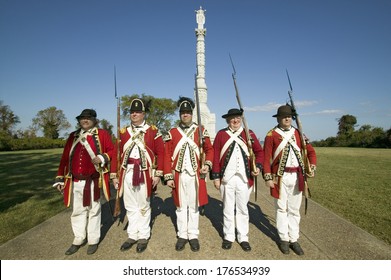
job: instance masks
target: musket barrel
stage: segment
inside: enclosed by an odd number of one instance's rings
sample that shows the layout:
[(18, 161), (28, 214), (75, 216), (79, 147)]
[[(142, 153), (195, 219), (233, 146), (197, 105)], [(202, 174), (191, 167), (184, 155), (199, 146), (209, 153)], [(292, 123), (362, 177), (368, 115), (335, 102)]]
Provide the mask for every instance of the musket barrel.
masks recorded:
[[(120, 148), (120, 142), (121, 144), (120, 135), (120, 100), (117, 94), (116, 75), (116, 69), (114, 65), (114, 77), (115, 93), (115, 97), (117, 100), (117, 129), (116, 142), (116, 146), (117, 150), (116, 151), (117, 162), (116, 169), (117, 177), (119, 180), (120, 174), (121, 157)], [(118, 188), (116, 195), (115, 205), (113, 217), (117, 217), (120, 215), (121, 211), (120, 201), (119, 192), (120, 191)]]
[(311, 174), (311, 170), (309, 160), (307, 154), (307, 150), (305, 137), (303, 131), (302, 125), (293, 100), (292, 94), (293, 90), (290, 78), (287, 69), (286, 72), (290, 88), (288, 91), (290, 102), (295, 119), (300, 138), (301, 146), (302, 146), (301, 151), (302, 160), (304, 165), (304, 182), (305, 186), (304, 186), (305, 208), (305, 214), (307, 213), (308, 203), (308, 199), (311, 195), (310, 194), (310, 190), (308, 184), (307, 178), (307, 174)]
[[(247, 140), (247, 145), (249, 153), (250, 167), (251, 171), (256, 172), (257, 168), (256, 163), (256, 157), (253, 151), (252, 145), (253, 146), (252, 142), (253, 140), (250, 134), (248, 125), (245, 116), (239, 93), (239, 92), (236, 81), (236, 69), (235, 69), (231, 55), (229, 55), (231, 63), (233, 70), (232, 77), (234, 85), (236, 96), (237, 101), (239, 106), (239, 108), (242, 112), (242, 121), (244, 128)], [(257, 198), (257, 179), (258, 178), (254, 177), (255, 189), (254, 187), (255, 195), (255, 201)]]
[[(200, 160), (199, 158), (200, 165), (200, 169), (202, 168), (205, 162), (205, 155), (203, 147), (204, 145), (204, 139), (202, 129), (201, 116), (200, 107), (199, 96), (197, 80), (197, 74), (195, 74), (195, 97), (197, 109), (197, 122), (198, 128), (199, 142)], [(200, 176), (203, 179), (205, 179), (207, 174), (201, 173)]]

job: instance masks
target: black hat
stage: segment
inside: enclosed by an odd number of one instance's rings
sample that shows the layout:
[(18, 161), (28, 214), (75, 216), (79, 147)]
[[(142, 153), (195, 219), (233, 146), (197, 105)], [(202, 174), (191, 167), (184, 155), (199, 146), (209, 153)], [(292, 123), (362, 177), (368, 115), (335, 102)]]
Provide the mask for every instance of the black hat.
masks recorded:
[(195, 105), (193, 100), (187, 97), (180, 97), (178, 101), (177, 100), (177, 105), (179, 108), (179, 112), (187, 111), (191, 111), (192, 112), (195, 106)]
[(79, 116), (76, 117), (77, 120), (79, 120), (84, 117), (85, 118), (96, 118), (97, 116), (97, 114), (95, 110), (91, 109), (84, 109)]
[(145, 112), (146, 110), (146, 108), (144, 102), (140, 99), (136, 98), (131, 101), (130, 108), (130, 112)]
[(287, 105), (280, 106), (277, 111), (277, 114), (276, 114), (271, 117), (288, 116), (294, 116), (296, 115), (293, 111), (291, 106), (287, 104)]
[(236, 108), (231, 108), (233, 109), (229, 109), (228, 113), (223, 115), (222, 114), (222, 118), (227, 118), (233, 116), (242, 116), (243, 112), (244, 111)]

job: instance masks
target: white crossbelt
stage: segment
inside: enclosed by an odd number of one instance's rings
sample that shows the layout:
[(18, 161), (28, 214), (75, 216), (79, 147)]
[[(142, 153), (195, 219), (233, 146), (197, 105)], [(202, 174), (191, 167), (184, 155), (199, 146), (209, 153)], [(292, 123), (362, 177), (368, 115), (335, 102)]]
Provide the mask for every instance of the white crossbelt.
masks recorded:
[[(199, 148), (198, 147), (194, 140), (189, 137), (192, 136), (195, 130), (196, 129), (192, 129), (191, 133), (188, 134), (190, 135), (185, 134), (183, 130), (182, 129), (178, 129), (178, 130), (182, 136), (181, 140), (179, 141), (174, 150), (172, 159), (175, 159), (177, 156), (183, 145), (187, 142), (189, 146), (189, 148), (195, 152), (198, 158), (199, 158), (200, 154)], [(190, 127), (193, 128), (193, 125)]]
[(238, 137), (241, 133), (243, 130), (242, 126), (237, 132), (238, 133), (233, 133), (230, 129), (226, 130), (226, 132), (230, 137), (224, 145), (222, 149), (221, 148), (220, 159), (220, 161), (225, 152), (231, 144), (235, 141), (243, 150), (247, 156), (249, 156), (249, 152), (248, 147), (244, 141), (240, 138)]
[[(88, 153), (92, 160), (93, 159), (97, 156), (96, 155), (95, 153), (92, 149), (89, 143), (86, 138), (87, 136), (87, 134), (90, 135), (92, 134), (88, 134), (88, 133), (87, 132), (86, 137), (82, 137), (81, 139), (81, 143), (86, 149)], [(96, 171), (100, 172), (100, 169), (98, 164), (94, 164), (94, 166), (96, 170)]]
[(286, 132), (285, 132), (278, 128), (273, 129), (281, 136), (283, 140), (274, 152), (272, 161), (273, 161), (277, 158), (280, 153), (285, 147), (288, 143), (292, 146), (292, 148), (296, 150), (296, 151), (300, 151), (300, 149), (295, 141), (293, 141), (293, 138), (292, 138), (295, 132), (295, 129), (292, 129)]
[(146, 132), (150, 126), (147, 124), (145, 124), (142, 129), (138, 130), (137, 132), (132, 135), (133, 131), (131, 127), (128, 127), (127, 129), (130, 136), (131, 136), (129, 140), (124, 144), (124, 149), (123, 147), (124, 152), (131, 146), (132, 142), (138, 147), (143, 154), (145, 154), (147, 160), (149, 164), (149, 166), (152, 166), (152, 160), (149, 154), (146, 149), (145, 143), (141, 140), (141, 137), (137, 137), (142, 133), (146, 133)]
[[(85, 148), (87, 151), (91, 159), (94, 159), (96, 156), (89, 143), (87, 140), (87, 136), (91, 136), (92, 134), (88, 131), (85, 132), (80, 134), (76, 141), (74, 141), (70, 150), (70, 155), (79, 141)], [(96, 171), (100, 172), (99, 168), (99, 165), (94, 164)]]

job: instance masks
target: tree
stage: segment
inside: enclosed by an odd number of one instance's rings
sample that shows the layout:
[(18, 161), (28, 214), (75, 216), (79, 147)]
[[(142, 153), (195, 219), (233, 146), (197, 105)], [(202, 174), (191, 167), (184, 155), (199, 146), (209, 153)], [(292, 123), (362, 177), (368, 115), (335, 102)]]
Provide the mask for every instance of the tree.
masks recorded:
[(59, 139), (59, 131), (68, 129), (72, 126), (67, 120), (62, 110), (59, 110), (53, 106), (46, 109), (39, 111), (36, 116), (32, 121), (32, 125), (35, 129), (43, 131), (44, 137), (52, 139)]
[(351, 135), (354, 131), (357, 121), (356, 117), (352, 115), (344, 115), (339, 119), (338, 120), (338, 131), (337, 135), (340, 136), (347, 136)]
[(175, 123), (173, 117), (177, 108), (175, 100), (164, 98), (156, 98), (152, 96), (143, 94), (142, 93), (141, 97), (137, 94), (130, 95), (132, 96), (127, 95), (121, 97), (122, 119), (126, 119), (129, 120), (130, 116), (130, 105), (131, 101), (135, 98), (141, 98), (146, 104), (150, 102), (150, 109), (146, 116), (146, 120), (149, 124), (157, 126), (157, 127), (162, 134), (166, 134), (169, 130)]
[(37, 137), (36, 132), (36, 130), (32, 128), (27, 128), (29, 129), (21, 130), (23, 129), (18, 129), (16, 132), (16, 137), (20, 139), (21, 138), (29, 138), (29, 139)]
[(104, 129), (108, 131), (110, 135), (113, 135), (113, 130), (114, 126), (107, 120), (105, 119), (103, 119), (99, 121), (98, 126), (100, 128)]
[(19, 117), (15, 115), (8, 105), (3, 105), (3, 101), (1, 99), (0, 102), (0, 130), (10, 135), (12, 135), (12, 133), (13, 129), (17, 123), (21, 123)]

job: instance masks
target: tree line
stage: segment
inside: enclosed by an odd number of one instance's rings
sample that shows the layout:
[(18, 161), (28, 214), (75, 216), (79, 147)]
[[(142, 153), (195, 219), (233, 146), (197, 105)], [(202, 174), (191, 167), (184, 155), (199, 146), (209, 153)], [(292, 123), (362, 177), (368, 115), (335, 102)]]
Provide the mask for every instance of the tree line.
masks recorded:
[[(68, 136), (66, 131), (73, 126), (68, 122), (63, 111), (53, 106), (39, 111), (32, 120), (30, 126), (26, 129), (16, 129), (16, 125), (20, 123), (20, 119), (12, 110), (9, 106), (4, 104), (0, 99), (0, 151), (54, 148), (63, 147)], [(165, 134), (177, 121), (175, 118), (176, 105), (176, 101), (166, 98), (156, 98), (152, 96), (144, 94), (133, 94), (120, 97), (121, 111), (120, 119), (122, 128), (130, 123), (130, 112), (129, 110), (131, 101), (135, 98), (141, 98), (147, 103), (151, 104), (150, 109), (146, 116), (146, 121), (157, 126), (161, 133)], [(115, 139), (117, 130), (117, 124), (111, 124), (107, 119), (98, 119), (98, 127), (107, 130)], [(74, 128), (75, 130), (80, 127), (77, 123)], [(43, 137), (38, 137), (39, 133), (42, 133)], [(63, 131), (63, 137), (60, 136)]]
[[(19, 118), (7, 104), (6, 106), (0, 99), (0, 151), (15, 150), (39, 149), (63, 147), (65, 143), (65, 139), (68, 135), (65, 133), (63, 139), (60, 135), (62, 131), (67, 131), (71, 126), (62, 110), (52, 106), (38, 112), (27, 129), (21, 129), (15, 130), (16, 125), (21, 122)], [(319, 147), (354, 147), (377, 148), (391, 148), (391, 128), (385, 132), (383, 128), (367, 125), (363, 125), (357, 129), (357, 120), (355, 116), (349, 115), (344, 115), (336, 121), (338, 121), (338, 134), (334, 137), (329, 137), (323, 140), (312, 142), (313, 145)], [(147, 122), (156, 125), (162, 134), (166, 134), (172, 126), (176, 125), (178, 120), (175, 116), (176, 109), (176, 101), (166, 98), (156, 98), (152, 96), (144, 94), (133, 94), (120, 97), (121, 111), (121, 126), (123, 127), (129, 124), (130, 113), (129, 110), (131, 101), (135, 98), (141, 98), (147, 103), (151, 103), (150, 110), (146, 116)], [(99, 127), (108, 131), (115, 138), (117, 130), (117, 123), (115, 126), (105, 119), (101, 119), (98, 123)], [(40, 131), (44, 137), (37, 136)], [(77, 123), (75, 129), (79, 128)]]
[(361, 126), (357, 129), (357, 119), (355, 116), (347, 114), (349, 115), (343, 115), (341, 118), (337, 119), (338, 123), (338, 131), (336, 137), (329, 137), (323, 140), (318, 141), (314, 141), (312, 144), (319, 147), (351, 147), (374, 148), (391, 148), (391, 128), (386, 131), (382, 128), (378, 127), (374, 127), (370, 125), (366, 124)]

